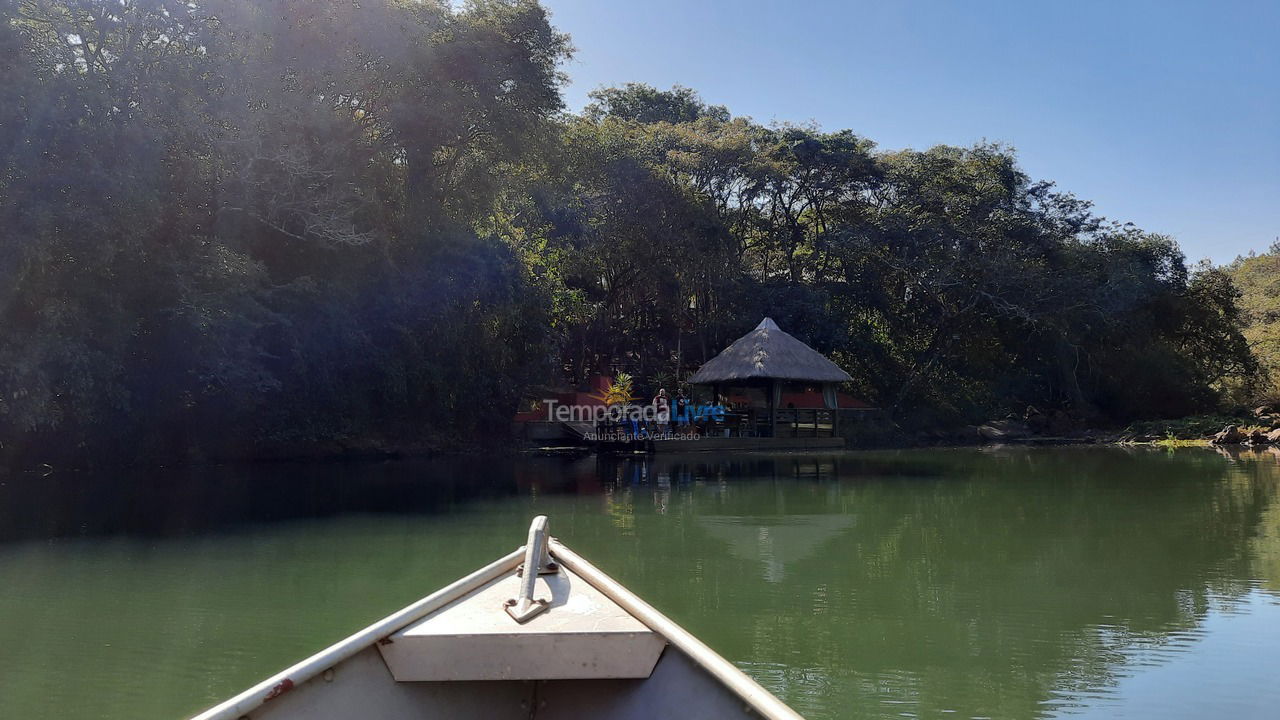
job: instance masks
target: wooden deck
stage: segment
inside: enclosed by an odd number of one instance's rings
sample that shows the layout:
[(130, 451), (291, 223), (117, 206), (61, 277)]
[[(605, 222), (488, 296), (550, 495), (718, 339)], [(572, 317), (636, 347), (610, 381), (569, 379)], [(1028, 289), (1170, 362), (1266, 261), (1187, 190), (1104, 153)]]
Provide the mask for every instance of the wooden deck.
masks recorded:
[(812, 438), (782, 437), (773, 438), (765, 437), (704, 437), (696, 440), (660, 440), (650, 441), (644, 450), (655, 453), (722, 452), (747, 451), (843, 449), (845, 444), (844, 439), (839, 437)]
[(537, 422), (515, 423), (515, 435), (523, 440), (544, 445), (571, 446), (603, 453), (663, 453), (816, 450), (837, 450), (846, 447), (846, 433), (839, 431), (843, 422), (854, 422), (856, 426), (864, 423), (853, 415), (864, 415), (877, 411), (787, 408), (779, 410), (755, 409), (729, 413), (723, 421), (695, 427), (676, 425), (669, 430), (676, 433), (698, 433), (697, 439), (665, 437), (654, 439), (651, 434), (665, 433), (668, 428), (648, 427), (643, 437), (635, 439), (607, 439), (595, 437), (596, 433), (629, 432), (628, 428), (615, 424), (603, 424), (597, 427), (589, 423)]

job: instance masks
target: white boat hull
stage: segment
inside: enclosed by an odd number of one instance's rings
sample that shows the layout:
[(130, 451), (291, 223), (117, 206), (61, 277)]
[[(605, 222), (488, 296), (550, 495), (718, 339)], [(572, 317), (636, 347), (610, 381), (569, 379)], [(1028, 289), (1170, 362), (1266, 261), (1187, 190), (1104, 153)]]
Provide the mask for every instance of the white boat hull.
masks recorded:
[(244, 716), (258, 720), (420, 720), (427, 719), (454, 720), (468, 718), (491, 720), (583, 720), (587, 719), (636, 720), (660, 718), (702, 720), (761, 716), (749, 711), (744, 701), (675, 648), (666, 648), (649, 678), (625, 680), (577, 680), (397, 682), (391, 677), (377, 650), (369, 647), (330, 672), (298, 686)]
[[(771, 720), (800, 720), (800, 716), (709, 648), (566, 547), (552, 540), (548, 546), (554, 577), (538, 577), (535, 583), (515, 579), (520, 562), (541, 569), (543, 564), (523, 548), (213, 708), (193, 720), (446, 720), (601, 720), (763, 718)], [(547, 609), (519, 622), (494, 603), (518, 583), (542, 589)]]

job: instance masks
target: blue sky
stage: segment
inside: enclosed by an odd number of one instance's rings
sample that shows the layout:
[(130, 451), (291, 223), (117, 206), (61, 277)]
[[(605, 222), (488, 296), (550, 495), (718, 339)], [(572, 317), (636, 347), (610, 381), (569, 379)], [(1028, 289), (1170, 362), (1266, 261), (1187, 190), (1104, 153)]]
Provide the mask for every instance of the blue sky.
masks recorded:
[(572, 80), (565, 97), (571, 109), (581, 109), (591, 88), (634, 81), (665, 87), (680, 83), (699, 91), (704, 99), (760, 121), (816, 122), (828, 130), (848, 128), (888, 149), (999, 140), (1016, 148), (1026, 172), (1094, 202), (1100, 214), (1174, 236), (1189, 258), (1226, 262), (1250, 250), (1264, 251), (1280, 234), (1280, 1), (1228, 2), (1011, 2), (944, 0), (788, 3), (747, 0), (695, 3), (676, 0), (543, 0), (556, 27), (571, 34), (578, 53), (565, 69)]

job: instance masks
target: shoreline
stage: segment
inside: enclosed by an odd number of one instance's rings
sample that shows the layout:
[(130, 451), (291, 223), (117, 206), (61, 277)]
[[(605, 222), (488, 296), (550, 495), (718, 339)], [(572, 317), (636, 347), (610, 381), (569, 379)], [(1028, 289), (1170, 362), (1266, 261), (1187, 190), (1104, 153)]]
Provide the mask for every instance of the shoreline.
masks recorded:
[[(511, 457), (533, 454), (554, 455), (583, 455), (595, 452), (590, 445), (540, 445), (520, 441), (513, 437), (504, 440), (395, 443), (376, 441), (365, 443), (321, 443), (291, 452), (269, 452), (258, 454), (207, 455), (194, 451), (148, 461), (116, 461), (106, 458), (97, 458), (86, 462), (60, 466), (45, 462), (0, 467), (12, 473), (47, 475), (58, 472), (88, 472), (103, 470), (155, 469), (173, 467), (197, 467), (302, 463), (331, 464), (401, 461), (484, 455)], [(1082, 446), (1149, 447), (1157, 448), (1216, 447), (1248, 448), (1280, 446), (1280, 442), (1249, 442), (1250, 432), (1260, 430), (1263, 425), (1241, 425), (1243, 442), (1216, 443), (1211, 436), (1169, 432), (1163, 435), (1149, 432), (1091, 429), (1068, 434), (1009, 433), (996, 438), (983, 435), (981, 429), (989, 426), (968, 426), (950, 431), (927, 431), (915, 434), (887, 433), (896, 438), (886, 440), (884, 435), (862, 443), (850, 438), (842, 451), (860, 451), (1011, 446), (1044, 447), (1078, 445)], [(1175, 426), (1184, 421), (1143, 421)], [(759, 452), (747, 450), (734, 453)]]

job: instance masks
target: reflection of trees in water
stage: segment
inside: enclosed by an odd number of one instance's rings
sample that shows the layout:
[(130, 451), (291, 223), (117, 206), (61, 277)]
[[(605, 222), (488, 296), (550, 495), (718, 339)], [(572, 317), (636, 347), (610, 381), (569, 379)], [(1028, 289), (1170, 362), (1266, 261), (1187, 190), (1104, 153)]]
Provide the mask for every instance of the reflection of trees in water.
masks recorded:
[(1256, 574), (1266, 589), (1275, 592), (1280, 592), (1280, 503), (1272, 503), (1263, 514), (1258, 533), (1253, 542), (1253, 548), (1257, 563)]
[(601, 487), (594, 459), (501, 456), (480, 458), (459, 456), (395, 461), (345, 462), (289, 462), (138, 469), (106, 473), (57, 472), (47, 477), (29, 474), (0, 477), (0, 541), (73, 535), (133, 534), (161, 536), (203, 533), (224, 527), (259, 522), (325, 517), (354, 513), (429, 514), (458, 512), (472, 503), (521, 495), (600, 493)]
[[(678, 528), (650, 527), (637, 518), (638, 553), (662, 555), (663, 572), (696, 580), (664, 593), (659, 603), (678, 617), (717, 618), (702, 627), (728, 655), (761, 663), (755, 671), (803, 708), (844, 716), (951, 711), (1001, 717), (1042, 716), (1065, 694), (1103, 689), (1113, 684), (1129, 649), (1154, 646), (1195, 633), (1212, 600), (1229, 600), (1249, 591), (1260, 571), (1274, 589), (1280, 562), (1280, 510), (1275, 502), (1276, 457), (1230, 463), (1209, 452), (1156, 453), (1146, 450), (1015, 449), (855, 454), (817, 462), (789, 456), (743, 460), (650, 460), (649, 474), (668, 473), (677, 482), (670, 503), (685, 515)], [(678, 551), (649, 546), (646, 535), (679, 532)], [(791, 480), (809, 466), (807, 482)]]
[[(1255, 562), (1255, 574), (1265, 589), (1274, 592), (1280, 592), (1280, 503), (1271, 502), (1263, 512), (1256, 535), (1250, 544)], [(1223, 451), (1225, 455), (1241, 468), (1234, 485), (1239, 486), (1238, 492), (1245, 494), (1251, 492), (1250, 479), (1260, 476), (1280, 483), (1280, 447), (1268, 446), (1255, 449), (1235, 449)]]

